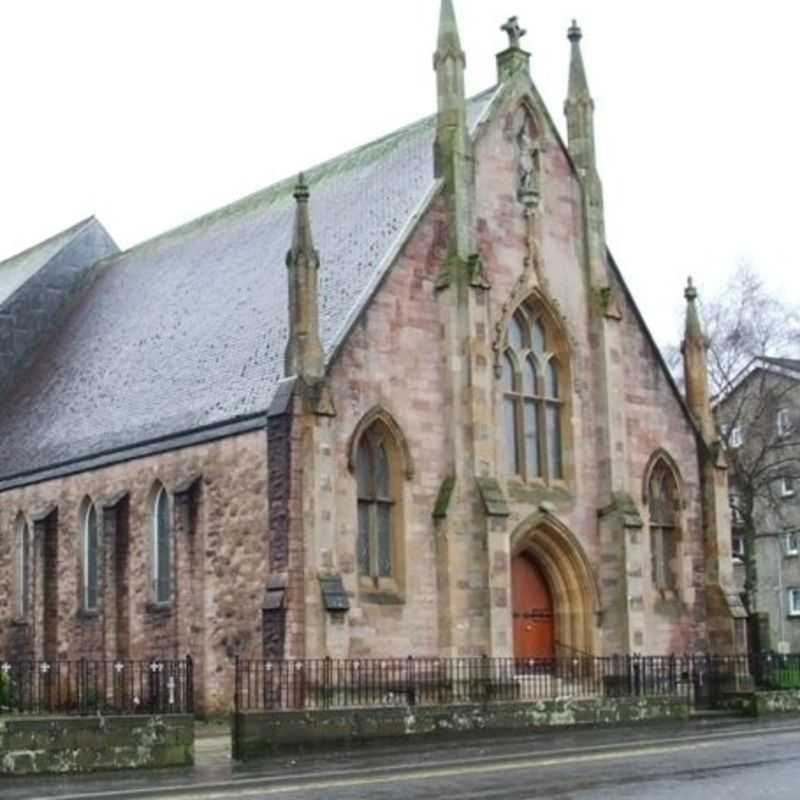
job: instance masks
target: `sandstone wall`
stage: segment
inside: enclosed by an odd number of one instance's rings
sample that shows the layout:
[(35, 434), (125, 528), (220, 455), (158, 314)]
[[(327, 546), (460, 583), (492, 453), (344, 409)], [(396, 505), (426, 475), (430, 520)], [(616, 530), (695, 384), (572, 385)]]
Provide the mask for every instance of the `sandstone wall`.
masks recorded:
[[(14, 524), (20, 511), (30, 520), (44, 509), (52, 509), (47, 524), (35, 523), (34, 604), (29, 620), (15, 618), (15, 591), (0, 593), (0, 656), (72, 659), (126, 658), (141, 660), (194, 656), (198, 708), (227, 710), (231, 692), (233, 654), (261, 656), (261, 612), (267, 573), (267, 514), (265, 433), (254, 432), (0, 493), (0, 575), (4, 586), (15, 587)], [(163, 608), (154, 604), (151, 581), (152, 519), (155, 487), (162, 483), (170, 495), (175, 567), (172, 602)], [(81, 549), (83, 517), (88, 502), (94, 503), (103, 522), (100, 597), (97, 612), (84, 611), (81, 600)], [(47, 616), (42, 613), (47, 591), (49, 609), (57, 609), (57, 624), (45, 635)], [(56, 537), (55, 563), (44, 557), (44, 545)], [(50, 575), (48, 582), (41, 579), (46, 569)]]

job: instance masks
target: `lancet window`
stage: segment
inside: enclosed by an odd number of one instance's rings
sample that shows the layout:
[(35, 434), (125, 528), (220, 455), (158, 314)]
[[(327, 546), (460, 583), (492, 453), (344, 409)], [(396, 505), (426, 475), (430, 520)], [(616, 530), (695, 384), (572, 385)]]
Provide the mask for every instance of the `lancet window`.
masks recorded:
[(98, 517), (95, 506), (90, 504), (87, 508), (84, 516), (82, 572), (83, 608), (88, 611), (94, 611), (98, 608), (99, 585), (99, 546)]
[(659, 589), (675, 589), (678, 583), (677, 568), (677, 553), (679, 498), (678, 485), (673, 471), (664, 460), (658, 460), (651, 471), (648, 489), (651, 545), (652, 557), (652, 575), (653, 585)]

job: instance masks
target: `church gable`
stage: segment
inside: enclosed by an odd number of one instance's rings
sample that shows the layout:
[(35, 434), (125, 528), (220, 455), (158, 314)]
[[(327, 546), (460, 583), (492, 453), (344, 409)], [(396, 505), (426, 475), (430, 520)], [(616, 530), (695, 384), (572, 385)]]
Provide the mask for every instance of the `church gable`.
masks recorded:
[(100, 223), (95, 218), (90, 218), (18, 255), (0, 263), (0, 397), (10, 386), (12, 381), (36, 349), (41, 346), (57, 327), (75, 300), (92, 277), (94, 265), (101, 260), (118, 252), (118, 248)]

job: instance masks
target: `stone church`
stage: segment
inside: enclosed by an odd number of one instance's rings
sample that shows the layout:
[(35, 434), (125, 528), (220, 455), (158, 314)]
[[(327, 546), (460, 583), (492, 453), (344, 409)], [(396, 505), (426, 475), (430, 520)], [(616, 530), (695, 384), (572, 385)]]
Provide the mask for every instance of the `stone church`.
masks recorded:
[(509, 44), (497, 57), (497, 84), (473, 97), (464, 97), (465, 60), (451, 0), (443, 0), (434, 65), (439, 107), (434, 115), (122, 253), (94, 217), (0, 264), (0, 659), (194, 658), (198, 706), (212, 711), (229, 708), (235, 657), (552, 656), (577, 654), (731, 652), (744, 647), (743, 612), (733, 588), (726, 468), (709, 407), (705, 342), (689, 285), (685, 343), (686, 397), (678, 390), (607, 246), (590, 94), (577, 25), (571, 25), (565, 144), (532, 81), (517, 19), (503, 25)]

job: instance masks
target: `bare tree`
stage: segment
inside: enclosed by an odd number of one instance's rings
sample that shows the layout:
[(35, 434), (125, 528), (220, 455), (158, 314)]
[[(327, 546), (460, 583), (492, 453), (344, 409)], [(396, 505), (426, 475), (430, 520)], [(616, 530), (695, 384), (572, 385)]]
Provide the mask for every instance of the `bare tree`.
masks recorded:
[(787, 505), (782, 502), (787, 482), (800, 481), (800, 360), (800, 315), (797, 309), (770, 293), (751, 266), (740, 266), (723, 291), (716, 297), (707, 298), (701, 309), (709, 345), (709, 366), (711, 389), (715, 399), (715, 411), (721, 439), (726, 449), (730, 485), (735, 498), (734, 523), (743, 537), (745, 569), (745, 600), (751, 613), (756, 611), (758, 581), (754, 539), (757, 531), (783, 529), (791, 520), (785, 519)]

